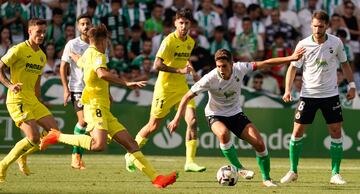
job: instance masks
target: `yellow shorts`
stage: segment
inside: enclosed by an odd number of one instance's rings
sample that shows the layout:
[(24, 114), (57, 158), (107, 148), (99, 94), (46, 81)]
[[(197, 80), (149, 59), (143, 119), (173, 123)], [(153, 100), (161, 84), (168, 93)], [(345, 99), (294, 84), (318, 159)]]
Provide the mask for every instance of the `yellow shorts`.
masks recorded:
[[(188, 91), (183, 91), (185, 92), (170, 92), (154, 93), (154, 95), (151, 108), (151, 115), (156, 118), (164, 118), (171, 110), (174, 106), (176, 110), (177, 109), (182, 98), (187, 92)], [(188, 104), (187, 107), (190, 107), (195, 109), (195, 102), (193, 98)]]
[(98, 105), (84, 105), (84, 119), (87, 123), (87, 131), (89, 132), (93, 130), (94, 129), (102, 130), (106, 130), (111, 139), (117, 133), (123, 130), (125, 130), (125, 127), (118, 121), (116, 117), (114, 117), (108, 108)]
[(39, 102), (36, 102), (31, 104), (27, 103), (10, 103), (6, 104), (9, 113), (11, 117), (14, 121), (17, 127), (18, 127), (24, 122), (30, 120), (38, 120), (46, 116), (51, 115), (50, 111), (48, 110), (46, 106)]

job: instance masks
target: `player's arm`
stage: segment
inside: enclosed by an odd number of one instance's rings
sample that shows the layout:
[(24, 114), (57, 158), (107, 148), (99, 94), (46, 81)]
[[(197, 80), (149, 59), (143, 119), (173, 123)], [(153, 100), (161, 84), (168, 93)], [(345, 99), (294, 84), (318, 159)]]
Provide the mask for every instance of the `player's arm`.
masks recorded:
[(176, 114), (172, 121), (167, 126), (171, 133), (174, 132), (179, 125), (180, 119), (184, 114), (187, 106), (188, 102), (196, 96), (197, 95), (190, 90), (183, 96), (183, 97), (180, 103)]
[(133, 89), (140, 88), (145, 86), (147, 82), (146, 81), (132, 82), (128, 82), (117, 76), (109, 72), (106, 68), (102, 67), (100, 67), (96, 69), (96, 73), (99, 78), (107, 81), (110, 82), (121, 85), (126, 86)]
[(292, 61), (296, 61), (300, 59), (303, 55), (305, 52), (305, 48), (298, 48), (291, 56), (283, 57), (272, 58), (262, 61), (258, 61), (254, 64), (256, 64), (256, 68), (254, 69), (265, 69), (271, 66), (274, 66), (283, 64), (288, 63)]
[(349, 63), (347, 61), (341, 64), (341, 65), (344, 76), (345, 74), (346, 79), (349, 83), (349, 86), (350, 88), (346, 96), (347, 99), (350, 100), (354, 98), (355, 96), (356, 88), (354, 80), (352, 71)]
[(7, 77), (5, 73), (6, 66), (5, 63), (0, 60), (0, 81), (3, 85), (16, 94), (17, 93), (20, 91), (21, 91), (21, 86), (23, 85), (22, 83), (18, 83), (12, 84), (10, 80)]
[(76, 64), (77, 62), (81, 56), (81, 55), (76, 54), (72, 52), (71, 53), (70, 51), (69, 56)]
[(288, 102), (292, 101), (291, 90), (294, 79), (296, 74), (297, 68), (295, 66), (291, 65), (288, 68), (286, 75), (285, 82), (285, 90), (284, 94), (282, 98), (285, 101), (283, 102)]
[(170, 67), (163, 63), (163, 59), (159, 57), (156, 57), (155, 61), (154, 62), (154, 69), (159, 70), (157, 71), (161, 71), (173, 73), (186, 74), (190, 72), (191, 71), (189, 65), (188, 65), (184, 68), (179, 69), (179, 68)]
[(41, 75), (39, 75), (37, 80), (35, 84), (35, 96), (39, 99), (37, 100), (42, 101), (41, 98), (41, 88), (40, 83), (41, 79)]
[(68, 101), (69, 101), (70, 97), (70, 91), (68, 85), (68, 74), (69, 66), (70, 64), (68, 62), (61, 60), (60, 69), (60, 76), (64, 92), (64, 106), (66, 106)]

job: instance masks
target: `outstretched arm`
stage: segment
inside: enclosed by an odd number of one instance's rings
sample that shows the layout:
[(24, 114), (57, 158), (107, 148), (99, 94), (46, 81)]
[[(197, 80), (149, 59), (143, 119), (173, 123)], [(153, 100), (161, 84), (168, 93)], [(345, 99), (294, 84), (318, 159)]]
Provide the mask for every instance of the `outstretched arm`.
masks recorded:
[(183, 116), (185, 112), (186, 108), (187, 105), (190, 100), (195, 97), (196, 93), (195, 95), (190, 89), (183, 97), (180, 103), (176, 114), (172, 121), (168, 124), (168, 128), (172, 134), (172, 132), (174, 132), (179, 125), (180, 120), (181, 116)]
[(290, 56), (284, 57), (271, 58), (263, 61), (260, 61), (256, 62), (256, 65), (257, 69), (264, 69), (271, 66), (274, 66), (291, 62), (292, 61), (296, 61), (300, 59), (303, 55), (305, 52), (305, 48), (301, 48), (297, 50)]
[(101, 68), (97, 68), (96, 71), (98, 77), (109, 82), (115, 83), (118, 84), (129, 87), (129, 88), (133, 89), (140, 88), (145, 86), (147, 82), (146, 81), (132, 82), (128, 82), (117, 76), (109, 72), (106, 68), (100, 67)]

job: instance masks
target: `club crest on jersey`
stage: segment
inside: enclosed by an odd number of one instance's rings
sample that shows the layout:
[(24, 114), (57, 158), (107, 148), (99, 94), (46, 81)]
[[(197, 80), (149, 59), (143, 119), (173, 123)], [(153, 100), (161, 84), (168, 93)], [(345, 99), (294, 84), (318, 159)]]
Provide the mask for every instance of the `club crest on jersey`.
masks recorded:
[(329, 47), (329, 52), (332, 54), (334, 52), (332, 47)]

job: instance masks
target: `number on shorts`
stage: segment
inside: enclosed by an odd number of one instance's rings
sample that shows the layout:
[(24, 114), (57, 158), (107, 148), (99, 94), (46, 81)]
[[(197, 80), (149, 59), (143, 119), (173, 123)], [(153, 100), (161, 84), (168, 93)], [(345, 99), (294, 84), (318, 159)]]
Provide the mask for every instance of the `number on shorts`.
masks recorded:
[(100, 109), (96, 109), (96, 116), (98, 117), (102, 117), (102, 114)]
[(21, 113), (23, 113), (23, 104), (21, 103), (19, 104), (18, 105), (18, 106), (20, 110)]
[(302, 111), (304, 108), (305, 102), (304, 101), (300, 101), (298, 108), (299, 111)]

